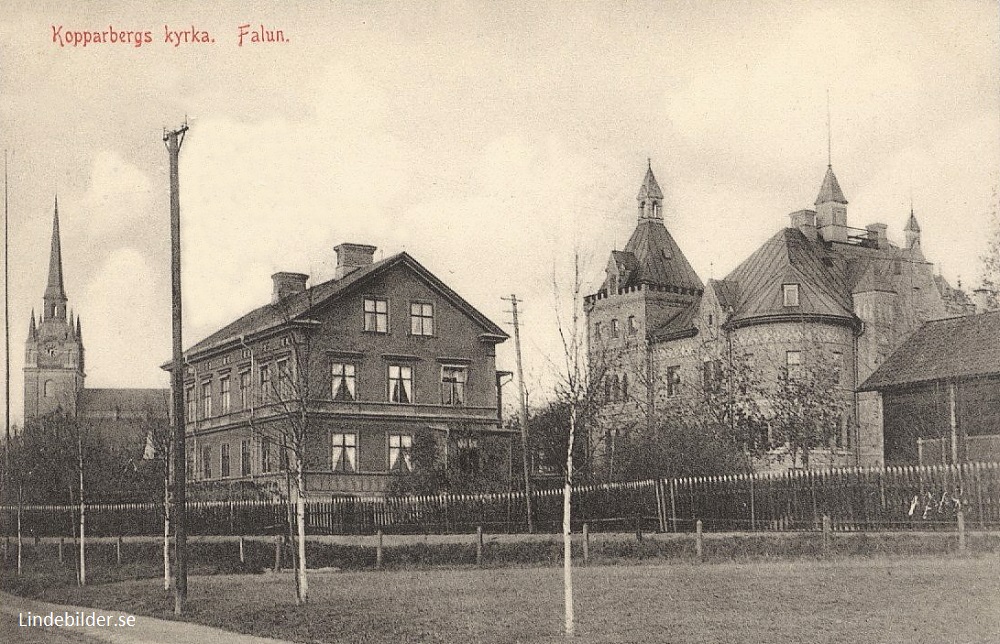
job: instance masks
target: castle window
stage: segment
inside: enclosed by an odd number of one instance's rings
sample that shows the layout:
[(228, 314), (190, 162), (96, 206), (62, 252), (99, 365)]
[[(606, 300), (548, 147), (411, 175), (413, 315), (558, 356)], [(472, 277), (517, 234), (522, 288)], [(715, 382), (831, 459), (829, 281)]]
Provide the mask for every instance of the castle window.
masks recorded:
[(227, 376), (220, 379), (220, 413), (227, 414), (230, 412), (231, 403), (230, 390), (230, 377)]
[(43, 394), (45, 398), (51, 398), (55, 397), (55, 383), (51, 380), (46, 380), (43, 386)]
[(412, 436), (403, 434), (389, 434), (389, 471), (399, 471), (404, 469), (409, 472), (413, 469), (411, 460)]
[(381, 298), (364, 298), (364, 330), (369, 332), (382, 333), (388, 333), (388, 300)]
[(706, 360), (703, 365), (703, 389), (705, 393), (714, 393), (718, 392), (722, 376), (721, 369), (721, 364), (719, 360)]
[(249, 476), (251, 473), (251, 443), (250, 439), (242, 439), (241, 444), (241, 476)]
[(620, 399), (620, 382), (617, 375), (612, 377), (612, 400), (617, 401)]
[(409, 403), (413, 401), (413, 374), (412, 367), (405, 365), (389, 365), (388, 370), (388, 378), (389, 400), (396, 403)]
[(212, 398), (211, 381), (209, 380), (202, 383), (202, 409), (204, 418), (208, 418), (212, 416)]
[(411, 335), (426, 336), (434, 336), (434, 328), (433, 305), (429, 303), (411, 303), (410, 308), (411, 330)]
[(892, 271), (893, 275), (901, 275), (902, 271), (902, 261), (898, 258), (894, 258), (892, 265)]
[(604, 381), (604, 394), (605, 402), (611, 402), (612, 389), (611, 376), (605, 376)]
[(227, 443), (222, 443), (220, 450), (220, 476), (223, 478), (228, 478), (231, 474), (231, 462), (230, 445)]
[(601, 337), (602, 330), (602, 326), (600, 322), (596, 322), (594, 325), (594, 335), (595, 339), (600, 339)]
[(714, 323), (714, 317), (712, 313), (709, 313), (707, 317), (707, 326), (712, 327)]
[(629, 316), (628, 321), (628, 331), (629, 335), (636, 335), (638, 330), (637, 322), (636, 321), (635, 316)]
[(786, 351), (786, 366), (792, 367), (793, 366), (799, 366), (802, 364), (802, 360), (801, 351), (794, 350), (796, 351)]
[(332, 442), (332, 466), (334, 471), (339, 472), (357, 472), (357, 435), (353, 433), (334, 433), (331, 438)]
[(834, 382), (838, 385), (842, 383), (843, 365), (843, 354), (839, 351), (834, 351), (832, 355), (834, 374)]
[(799, 284), (783, 284), (782, 288), (783, 290), (783, 305), (786, 307), (799, 307)]
[(334, 400), (343, 401), (348, 401), (355, 400), (356, 396), (356, 368), (354, 364), (344, 363), (334, 363), (331, 365), (332, 381), (332, 392)]
[(627, 375), (623, 375), (621, 382), (621, 396), (623, 401), (627, 401), (628, 397), (628, 380)]
[(620, 334), (619, 321), (616, 319), (611, 319), (611, 336), (614, 338), (618, 338)]
[(666, 383), (667, 389), (666, 394), (669, 398), (678, 395), (680, 388), (681, 379), (680, 378), (680, 366), (669, 366), (666, 371)]

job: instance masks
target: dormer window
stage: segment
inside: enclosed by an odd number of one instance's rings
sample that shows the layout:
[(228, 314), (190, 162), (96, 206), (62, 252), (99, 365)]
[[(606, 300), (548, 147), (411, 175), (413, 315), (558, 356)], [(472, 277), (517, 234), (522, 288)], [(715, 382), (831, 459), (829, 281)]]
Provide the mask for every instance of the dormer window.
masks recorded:
[(783, 284), (783, 307), (798, 307), (800, 303), (799, 296), (799, 284)]

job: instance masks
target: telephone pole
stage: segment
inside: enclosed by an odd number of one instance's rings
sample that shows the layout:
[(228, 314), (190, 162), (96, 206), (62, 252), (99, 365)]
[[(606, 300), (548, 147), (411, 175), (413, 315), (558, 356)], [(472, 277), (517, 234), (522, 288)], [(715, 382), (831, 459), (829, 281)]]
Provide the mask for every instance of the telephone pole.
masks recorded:
[(181, 268), (180, 233), (179, 172), (179, 152), (188, 127), (186, 121), (178, 130), (164, 131), (163, 140), (169, 153), (170, 167), (170, 218), (171, 240), (172, 312), (173, 357), (171, 373), (172, 387), (174, 459), (174, 516), (175, 538), (175, 614), (182, 614), (187, 595), (187, 565), (186, 478), (185, 411), (183, 396), (184, 377), (182, 331)]
[(7, 482), (10, 476), (11, 423), (10, 394), (10, 345), (9, 302), (9, 246), (8, 187), (8, 164), (7, 153), (5, 149), (4, 162), (4, 322), (5, 344), (5, 432), (4, 455), (4, 470), (0, 488), (5, 496), (7, 492)]
[(528, 533), (534, 533), (531, 493), (528, 436), (527, 417), (527, 396), (523, 373), (521, 347), (519, 333), (518, 311), (517, 306), (519, 301), (515, 293), (508, 298), (501, 299), (511, 302), (515, 344), (517, 377), (519, 382), (521, 440), (522, 444), (522, 454)]

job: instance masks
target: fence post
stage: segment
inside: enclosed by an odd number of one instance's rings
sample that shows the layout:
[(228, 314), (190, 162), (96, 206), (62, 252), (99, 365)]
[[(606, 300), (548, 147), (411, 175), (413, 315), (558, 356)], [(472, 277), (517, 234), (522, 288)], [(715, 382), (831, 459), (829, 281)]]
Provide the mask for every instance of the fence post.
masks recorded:
[(376, 562), (374, 567), (377, 569), (381, 569), (383, 564), (383, 533), (380, 528), (377, 532)]
[(587, 523), (583, 523), (583, 561), (584, 565), (587, 565), (589, 561), (589, 527)]
[(676, 533), (678, 530), (677, 521), (675, 491), (676, 485), (676, 479), (670, 479), (670, 491), (671, 513), (671, 517), (672, 531)]
[(239, 553), (240, 563), (243, 564), (245, 563), (244, 537), (241, 535), (238, 540), (239, 546)]
[(641, 543), (643, 539), (641, 520), (641, 516), (636, 516), (635, 523), (635, 533), (637, 542)]
[(477, 526), (476, 532), (477, 536), (476, 547), (476, 562), (477, 566), (482, 566), (483, 558), (483, 533), (482, 526)]
[(703, 548), (703, 527), (702, 522), (699, 518), (696, 522), (696, 554), (699, 562), (703, 560), (704, 551)]
[(64, 537), (60, 537), (58, 545), (58, 560), (61, 565), (64, 561)]
[(119, 535), (116, 542), (116, 555), (117, 565), (121, 567), (122, 561), (122, 544), (123, 538)]
[(274, 572), (281, 572), (281, 535), (275, 537), (275, 547), (274, 568)]
[(959, 545), (959, 552), (966, 552), (966, 536), (965, 525), (964, 512), (960, 507), (957, 512), (957, 522)]
[(827, 555), (829, 551), (830, 542), (831, 520), (828, 514), (824, 514), (822, 517), (822, 546), (823, 554)]

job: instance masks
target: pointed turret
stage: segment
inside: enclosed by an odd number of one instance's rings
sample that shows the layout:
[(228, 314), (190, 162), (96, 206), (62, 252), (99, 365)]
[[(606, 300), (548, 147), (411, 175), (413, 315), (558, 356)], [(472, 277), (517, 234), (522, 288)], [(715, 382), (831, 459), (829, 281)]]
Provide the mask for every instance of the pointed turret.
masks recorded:
[(920, 234), (921, 230), (914, 213), (912, 206), (909, 218), (904, 230), (906, 238), (906, 244), (907, 248), (912, 248), (920, 246)]
[(847, 242), (846, 209), (847, 201), (840, 187), (831, 165), (829, 164), (815, 203), (816, 209), (816, 223), (819, 234), (825, 241)]
[[(82, 340), (81, 324), (80, 320), (80, 316), (76, 316), (76, 328), (75, 335), (78, 340)], [(81, 345), (82, 348), (82, 342)]]
[(58, 200), (56, 196), (50, 252), (49, 272), (47, 286), (43, 297), (45, 305), (43, 315), (43, 320), (55, 319), (66, 320), (66, 309), (65, 305), (67, 300), (64, 287), (61, 256), (61, 249), (59, 225)]
[(662, 206), (663, 194), (660, 188), (651, 168), (651, 159), (648, 159), (647, 173), (646, 174), (637, 196), (639, 220), (650, 219), (657, 219), (662, 220)]
[(29, 341), (37, 340), (37, 329), (35, 319), (35, 314), (33, 309), (32, 309), (29, 327), (28, 336)]

